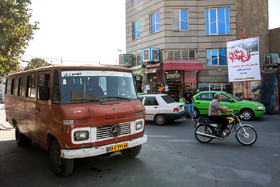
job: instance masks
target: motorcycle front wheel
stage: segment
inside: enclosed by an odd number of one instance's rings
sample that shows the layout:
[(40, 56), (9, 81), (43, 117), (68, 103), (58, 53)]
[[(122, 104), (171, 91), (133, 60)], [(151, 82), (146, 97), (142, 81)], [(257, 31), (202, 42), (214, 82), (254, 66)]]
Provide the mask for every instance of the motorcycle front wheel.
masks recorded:
[(238, 129), (236, 133), (236, 137), (239, 143), (241, 143), (243, 145), (249, 146), (254, 144), (256, 142), (257, 138), (257, 134), (254, 128), (253, 127), (244, 125), (245, 126), (243, 126), (239, 128)]
[(208, 143), (214, 138), (208, 137), (206, 136), (209, 135), (213, 135), (213, 129), (209, 126), (203, 125), (205, 124), (201, 124), (197, 126), (195, 130), (195, 138), (201, 143)]

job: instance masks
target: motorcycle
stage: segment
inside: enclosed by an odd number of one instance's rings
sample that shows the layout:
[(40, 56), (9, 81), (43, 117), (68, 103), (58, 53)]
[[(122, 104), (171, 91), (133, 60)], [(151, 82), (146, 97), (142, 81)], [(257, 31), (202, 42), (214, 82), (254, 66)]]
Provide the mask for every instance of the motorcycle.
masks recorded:
[(234, 132), (235, 132), (236, 140), (243, 145), (249, 146), (254, 144), (256, 142), (257, 138), (257, 134), (252, 125), (246, 124), (243, 125), (241, 120), (243, 116), (239, 116), (236, 114), (231, 113), (229, 118), (228, 116), (227, 119), (229, 120), (229, 124), (227, 127), (224, 132), (224, 137), (221, 137), (217, 136), (218, 132), (219, 129), (221, 125), (211, 121), (210, 119), (205, 117), (201, 117), (197, 119), (194, 126), (195, 128), (195, 137), (199, 142), (204, 143), (208, 143), (213, 139), (217, 139), (222, 140), (227, 137), (228, 137)]

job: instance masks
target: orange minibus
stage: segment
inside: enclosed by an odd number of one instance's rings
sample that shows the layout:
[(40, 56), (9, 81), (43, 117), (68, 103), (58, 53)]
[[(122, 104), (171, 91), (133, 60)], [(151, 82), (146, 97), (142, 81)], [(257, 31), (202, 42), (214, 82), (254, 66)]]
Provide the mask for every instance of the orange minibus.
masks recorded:
[(49, 159), (51, 167), (56, 174), (60, 176), (66, 176), (72, 173), (74, 166), (74, 159), (114, 153), (113, 152), (120, 151), (124, 157), (133, 158), (137, 156), (140, 152), (142, 144), (147, 142), (147, 137), (144, 133), (145, 125), (145, 108), (138, 98), (132, 73), (130, 69), (118, 67), (102, 66), (49, 66), (7, 76), (5, 92), (5, 108), (7, 121), (15, 127), (16, 143), (20, 146), (24, 146), (28, 145), (33, 141), (49, 152)]

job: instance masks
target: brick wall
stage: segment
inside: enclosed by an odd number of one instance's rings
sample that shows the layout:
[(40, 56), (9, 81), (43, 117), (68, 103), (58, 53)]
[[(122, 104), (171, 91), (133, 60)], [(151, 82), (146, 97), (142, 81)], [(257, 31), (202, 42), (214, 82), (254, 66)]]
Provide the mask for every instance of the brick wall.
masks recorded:
[(276, 28), (276, 29), (269, 30), (269, 43), (270, 53), (273, 53), (280, 54), (280, 28)]

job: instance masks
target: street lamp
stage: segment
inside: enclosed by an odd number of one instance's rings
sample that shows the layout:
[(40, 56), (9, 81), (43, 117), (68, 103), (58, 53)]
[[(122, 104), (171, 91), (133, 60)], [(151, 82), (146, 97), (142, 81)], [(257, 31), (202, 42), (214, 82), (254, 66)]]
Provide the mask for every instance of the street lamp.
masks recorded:
[(120, 53), (121, 55), (121, 51), (123, 50), (119, 49), (118, 50)]

